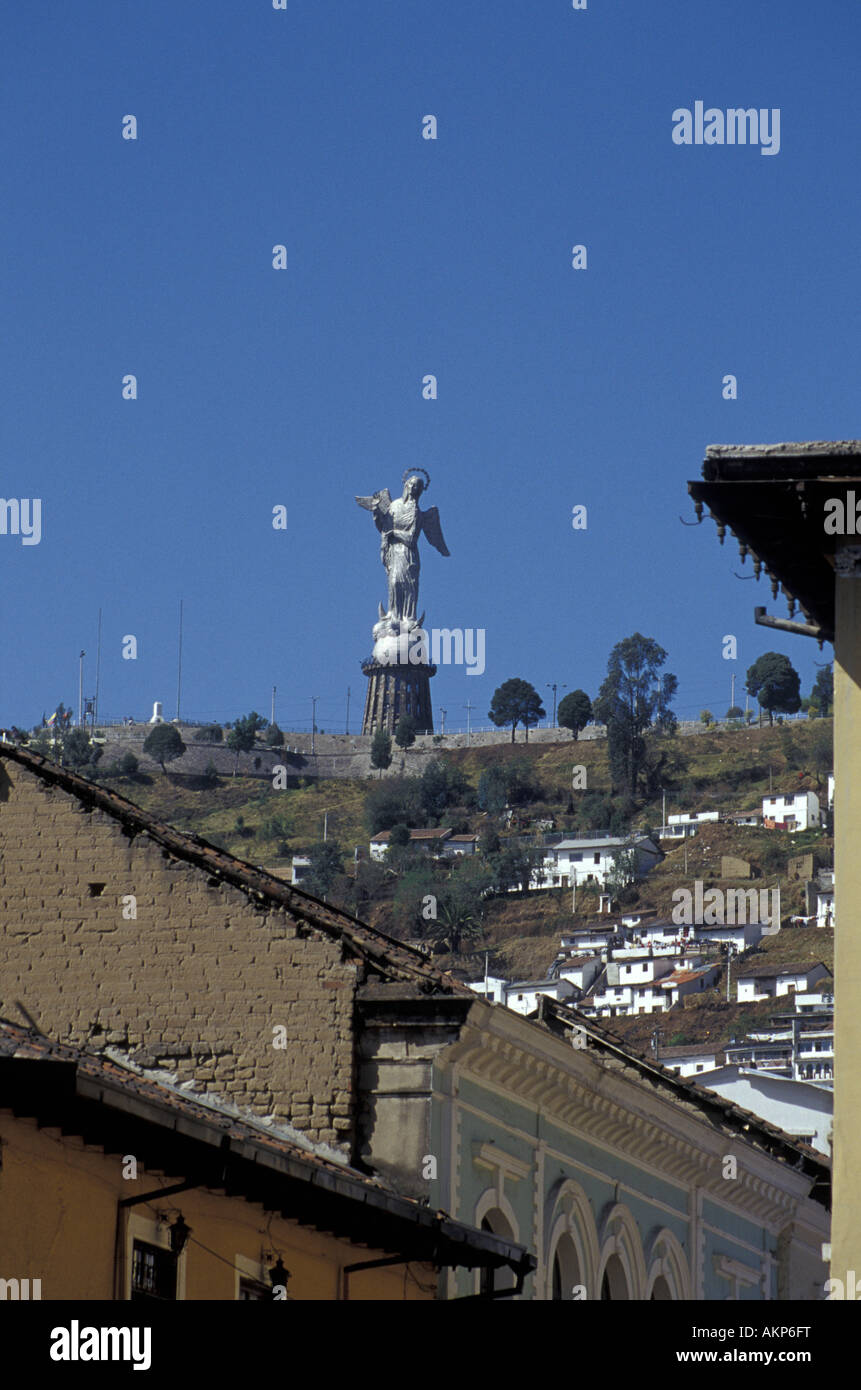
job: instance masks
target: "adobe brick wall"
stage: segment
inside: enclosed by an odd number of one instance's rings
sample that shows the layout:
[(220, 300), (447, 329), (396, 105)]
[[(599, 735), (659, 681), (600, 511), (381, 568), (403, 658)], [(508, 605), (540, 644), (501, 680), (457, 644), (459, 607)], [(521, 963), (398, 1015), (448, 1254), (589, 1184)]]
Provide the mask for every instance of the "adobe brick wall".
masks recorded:
[[(145, 832), (131, 838), (121, 822), (100, 809), (87, 810), (69, 791), (47, 784), (29, 769), (5, 758), (0, 766), (0, 1015), (19, 1023), (32, 1019), (44, 1034), (78, 1046), (123, 1045), (145, 1066), (160, 1065), (261, 1115), (273, 1113), (314, 1138), (349, 1149), (353, 1123), (353, 1005), (358, 966), (344, 958), (343, 946), (270, 903), (256, 908), (244, 891), (176, 858)], [(287, 1028), (287, 1049), (273, 1048), (273, 1028), (281, 1023)], [(137, 920), (124, 920), (122, 898), (135, 895)], [(90, 896), (90, 883), (105, 883), (101, 896)]]

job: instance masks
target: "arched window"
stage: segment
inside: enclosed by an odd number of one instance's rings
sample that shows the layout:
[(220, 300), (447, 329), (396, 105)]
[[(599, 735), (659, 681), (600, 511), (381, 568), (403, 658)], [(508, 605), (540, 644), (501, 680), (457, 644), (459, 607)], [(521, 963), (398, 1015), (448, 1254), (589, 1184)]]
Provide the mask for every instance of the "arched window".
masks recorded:
[(672, 1296), (668, 1282), (664, 1276), (660, 1275), (654, 1282), (650, 1298), (651, 1301), (672, 1301)]
[[(479, 1293), (484, 1294), (497, 1290), (513, 1287), (515, 1282), (513, 1272), (507, 1269), (495, 1271), (484, 1267), (480, 1273)], [(480, 1230), (513, 1241), (515, 1237), (510, 1223), (503, 1212), (498, 1208), (493, 1208), (485, 1214), (480, 1223)]]
[(580, 1266), (576, 1248), (573, 1241), (569, 1235), (565, 1234), (559, 1238), (554, 1252), (552, 1266), (552, 1283), (551, 1296), (554, 1301), (574, 1301), (574, 1287), (585, 1283)]
[(627, 1301), (630, 1297), (625, 1271), (621, 1260), (618, 1255), (612, 1254), (607, 1262), (604, 1273), (601, 1290), (601, 1301)]

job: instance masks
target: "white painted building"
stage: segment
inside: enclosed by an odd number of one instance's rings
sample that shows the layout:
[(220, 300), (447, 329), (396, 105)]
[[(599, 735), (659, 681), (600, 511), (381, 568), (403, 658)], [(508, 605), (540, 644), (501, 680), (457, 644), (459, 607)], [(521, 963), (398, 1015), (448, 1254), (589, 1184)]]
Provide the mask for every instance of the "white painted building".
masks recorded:
[(630, 848), (636, 853), (637, 877), (644, 877), (661, 858), (661, 852), (651, 839), (642, 835), (633, 838), (611, 837), (564, 839), (554, 845), (545, 847), (541, 864), (537, 866), (530, 886), (534, 888), (562, 887), (566, 888), (588, 883), (604, 886), (618, 853)]
[(509, 1009), (524, 1015), (530, 1014), (537, 1009), (539, 995), (546, 995), (562, 1003), (571, 1002), (580, 995), (580, 990), (569, 980), (558, 977), (535, 981), (514, 981), (506, 986), (504, 1002)]
[(698, 1075), (695, 1079), (697, 1084), (720, 1095), (783, 1130), (794, 1138), (802, 1140), (823, 1154), (830, 1154), (830, 1138), (833, 1121), (833, 1092), (826, 1087), (773, 1074), (759, 1069), (755, 1070), (734, 1065), (728, 1065)]
[(659, 1064), (685, 1078), (697, 1075), (702, 1072), (714, 1070), (719, 1061), (723, 1063), (723, 1053), (714, 1047), (703, 1044), (691, 1044), (660, 1048), (658, 1056)]
[(634, 943), (659, 948), (669, 947), (681, 952), (695, 947), (700, 948), (707, 944), (731, 946), (736, 954), (740, 954), (757, 945), (763, 936), (763, 924), (759, 922), (687, 925), (663, 921), (644, 922), (633, 930), (632, 939)]
[(291, 869), (291, 884), (299, 886), (309, 877), (311, 870), (311, 864), (309, 856), (295, 855), (292, 858)]
[[(452, 832), (447, 828), (430, 828), (426, 829), (409, 829), (410, 846), (435, 854), (443, 853), (446, 842), (451, 838)], [(372, 837), (369, 843), (369, 853), (371, 858), (379, 862), (385, 860), (389, 850), (390, 832), (387, 830), (379, 832)]]
[(790, 796), (765, 796), (762, 801), (763, 824), (765, 828), (776, 828), (796, 832), (819, 827), (821, 823), (820, 803), (817, 795), (811, 791), (802, 791)]
[(710, 812), (700, 812), (672, 814), (668, 816), (666, 825), (661, 828), (660, 836), (661, 840), (674, 840), (688, 838), (696, 834), (700, 824), (718, 822), (721, 814), (715, 810)]
[(584, 994), (603, 969), (603, 964), (599, 956), (593, 955), (582, 955), (559, 960), (558, 974), (560, 978), (567, 980)]
[(778, 965), (760, 964), (745, 968), (737, 975), (737, 1003), (748, 1003), (812, 990), (822, 981), (830, 981), (831, 976), (829, 971), (821, 962), (810, 964), (790, 964)]
[(499, 1004), (505, 1004), (505, 991), (508, 983), (505, 979), (489, 975), (481, 980), (468, 983), (468, 987), (481, 997), (492, 1003)]
[(667, 1001), (665, 1007), (669, 1009), (677, 1006), (687, 997), (704, 991), (710, 988), (717, 982), (720, 972), (720, 964), (714, 964), (694, 970), (678, 969), (660, 983)]

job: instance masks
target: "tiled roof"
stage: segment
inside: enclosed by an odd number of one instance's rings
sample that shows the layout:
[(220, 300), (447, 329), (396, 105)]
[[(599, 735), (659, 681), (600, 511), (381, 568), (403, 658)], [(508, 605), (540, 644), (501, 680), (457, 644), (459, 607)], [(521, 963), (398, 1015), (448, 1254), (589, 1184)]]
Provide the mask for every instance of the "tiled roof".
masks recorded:
[[(406, 1252), (410, 1259), (428, 1259), (444, 1264), (503, 1265), (527, 1272), (536, 1262), (518, 1244), (480, 1231), (397, 1192), (381, 1181), (349, 1166), (324, 1145), (316, 1145), (284, 1123), (271, 1124), (241, 1113), (232, 1104), (205, 1092), (196, 1094), (145, 1074), (122, 1054), (96, 1055), (66, 1046), (8, 1021), (0, 1019), (0, 1108), (8, 1107), (17, 1115), (35, 1115), (43, 1125), (59, 1124), (65, 1134), (81, 1131), (90, 1145), (116, 1135), (118, 1127), (150, 1126), (170, 1154), (165, 1171), (180, 1175), (176, 1164), (193, 1169), (197, 1185), (232, 1192), (279, 1211), (302, 1224), (343, 1234), (363, 1245)], [(157, 1137), (148, 1144), (153, 1167), (160, 1167)], [(109, 1140), (105, 1152), (123, 1152)]]

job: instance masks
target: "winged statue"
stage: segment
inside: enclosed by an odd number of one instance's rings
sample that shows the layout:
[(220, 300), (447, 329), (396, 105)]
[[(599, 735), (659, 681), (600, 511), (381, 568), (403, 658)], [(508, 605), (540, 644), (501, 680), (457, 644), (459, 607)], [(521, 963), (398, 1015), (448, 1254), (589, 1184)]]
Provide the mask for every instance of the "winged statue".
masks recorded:
[(403, 495), (393, 500), (387, 487), (367, 497), (356, 496), (357, 503), (371, 513), (381, 537), (381, 560), (387, 572), (388, 584), (388, 613), (379, 606), (380, 622), (414, 624), (416, 619), (420, 565), (418, 539), (423, 532), (430, 544), (446, 558), (450, 554), (443, 537), (437, 507), (421, 510), (417, 501), (429, 485), (431, 479), (424, 469), (406, 471), (403, 477)]

